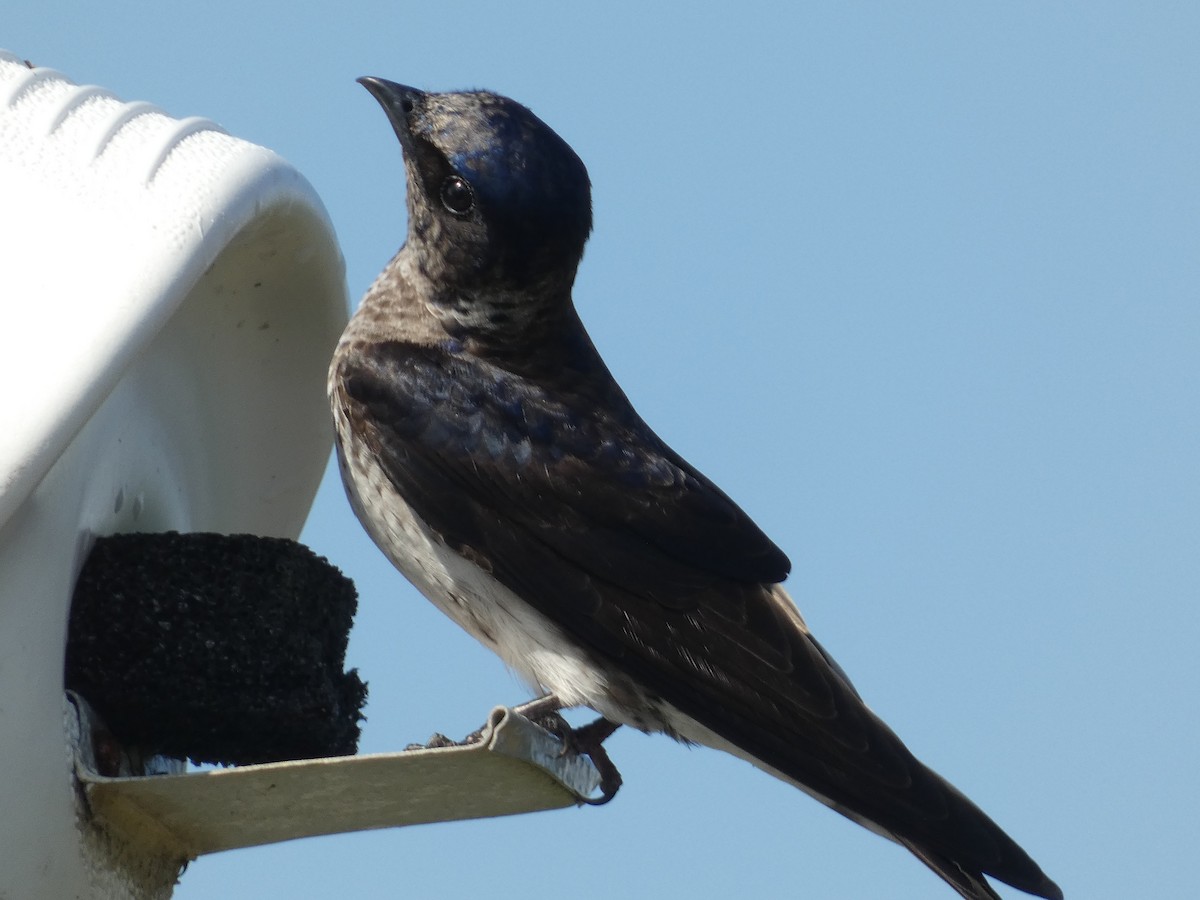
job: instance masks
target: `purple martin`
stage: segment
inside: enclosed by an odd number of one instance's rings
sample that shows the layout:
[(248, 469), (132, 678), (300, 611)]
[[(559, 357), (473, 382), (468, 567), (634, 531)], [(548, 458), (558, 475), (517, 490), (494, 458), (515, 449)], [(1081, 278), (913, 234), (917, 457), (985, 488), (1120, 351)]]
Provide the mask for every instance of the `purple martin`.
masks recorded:
[[(402, 146), (407, 187), (408, 239), (367, 293), (336, 349), (328, 380), (342, 474), (352, 506), (377, 546), (424, 595), (547, 697), (537, 710), (589, 706), (603, 718), (588, 729), (600, 741), (620, 724), (731, 752), (913, 852), (966, 899), (998, 898), (985, 874), (1042, 898), (1062, 898), (1061, 891), (1023, 850), (963, 794), (920, 762), (862, 700), (841, 668), (817, 641), (782, 585), (790, 560), (731, 499), (662, 441), (637, 414), (598, 354), (572, 303), (572, 286), (592, 224), (590, 182), (584, 165), (568, 144), (524, 106), (490, 92), (428, 93), (371, 76), (359, 80), (383, 107)], [(606, 763), (607, 795), (620, 780)]]

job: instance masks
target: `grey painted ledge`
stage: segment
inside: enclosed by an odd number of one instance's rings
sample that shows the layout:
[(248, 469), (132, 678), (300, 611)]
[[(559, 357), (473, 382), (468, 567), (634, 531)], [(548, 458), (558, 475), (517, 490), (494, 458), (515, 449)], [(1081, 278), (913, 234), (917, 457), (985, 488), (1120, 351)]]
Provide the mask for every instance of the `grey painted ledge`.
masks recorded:
[(534, 812), (575, 806), (598, 789), (599, 776), (589, 759), (564, 751), (560, 740), (515, 712), (500, 706), (492, 711), (477, 743), (388, 753), (292, 761), (192, 772), (173, 771), (150, 775), (109, 777), (98, 773), (87, 707), (73, 698), (70, 705), (78, 718), (75, 772), (86, 804), (98, 824), (141, 846), (154, 845), (160, 854), (186, 860), (209, 853), (318, 835)]

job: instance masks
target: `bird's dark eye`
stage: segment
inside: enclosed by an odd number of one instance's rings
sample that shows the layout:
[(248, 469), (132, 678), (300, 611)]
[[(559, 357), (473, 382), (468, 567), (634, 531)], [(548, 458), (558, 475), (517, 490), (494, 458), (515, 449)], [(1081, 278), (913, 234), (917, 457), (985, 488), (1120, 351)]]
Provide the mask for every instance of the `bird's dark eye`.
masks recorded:
[(464, 215), (470, 211), (474, 205), (473, 191), (468, 183), (460, 176), (455, 175), (445, 178), (441, 188), (441, 199), (443, 204), (448, 211), (456, 215)]

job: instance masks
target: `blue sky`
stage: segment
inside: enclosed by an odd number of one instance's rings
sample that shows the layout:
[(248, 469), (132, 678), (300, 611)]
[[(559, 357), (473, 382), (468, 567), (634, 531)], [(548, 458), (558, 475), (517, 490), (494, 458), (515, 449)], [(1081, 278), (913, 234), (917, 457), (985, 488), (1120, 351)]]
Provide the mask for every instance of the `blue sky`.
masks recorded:
[[(869, 701), (921, 757), (961, 787), (1028, 848), (1071, 897), (1183, 896), (1194, 892), (1200, 661), (1200, 360), (1200, 71), (1195, 58), (1200, 12), (1186, 4), (725, 4), (683, 14), (620, 1), (582, 12), (553, 3), (197, 4), (174, 12), (159, 4), (45, 2), (7, 9), (0, 44), (23, 56), (181, 116), (202, 114), (290, 159), (319, 190), (340, 235), (356, 299), (403, 239), (403, 185), (397, 145), (377, 105), (353, 80), (368, 73), (426, 88), (489, 87), (528, 104), (578, 150), (593, 178), (596, 223), (575, 296), (595, 340), (640, 411), (668, 441), (739, 501), (794, 560), (789, 587), (817, 633)], [(736, 760), (629, 732), (608, 744), (627, 785), (610, 806), (509, 819), (324, 838), (203, 858), (185, 872), (178, 898), (523, 897), (533, 890), (572, 896), (922, 898), (951, 895), (906, 854)], [(525, 700), (520, 684), (396, 575), (356, 525), (334, 477), (327, 476), (302, 539), (357, 581), (363, 599), (349, 655), (372, 688), (362, 751), (394, 750), (437, 731), (464, 735), (496, 704)]]

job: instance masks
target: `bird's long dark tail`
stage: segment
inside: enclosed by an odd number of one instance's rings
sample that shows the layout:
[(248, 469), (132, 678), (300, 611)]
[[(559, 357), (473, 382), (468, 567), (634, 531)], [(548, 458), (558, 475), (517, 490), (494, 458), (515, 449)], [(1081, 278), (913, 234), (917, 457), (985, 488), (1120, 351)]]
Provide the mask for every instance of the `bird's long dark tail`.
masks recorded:
[[(863, 702), (839, 666), (810, 633), (804, 632), (803, 639), (814, 647), (846, 692), (837, 703), (848, 719), (853, 715), (872, 736), (868, 743), (885, 762), (890, 755), (909, 776), (891, 796), (884, 790), (871, 794), (859, 785), (886, 784), (840, 773), (831, 778), (811, 765), (803, 752), (797, 753), (798, 743), (771, 746), (759, 732), (746, 732), (733, 752), (806, 791), (860, 825), (888, 837), (905, 847), (967, 900), (1001, 900), (986, 878), (990, 877), (1045, 900), (1063, 900), (1063, 892), (1019, 845), (957, 788), (917, 760), (888, 727)], [(745, 753), (748, 744), (757, 738), (765, 752)]]
[[(967, 900), (1002, 900), (986, 881), (982, 874), (967, 871), (950, 859), (943, 857), (909, 841), (901, 839), (898, 841)], [(1051, 884), (1049, 891), (1038, 894), (1051, 900), (1062, 900), (1062, 895), (1060, 891), (1056, 893), (1057, 887)]]

